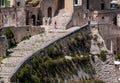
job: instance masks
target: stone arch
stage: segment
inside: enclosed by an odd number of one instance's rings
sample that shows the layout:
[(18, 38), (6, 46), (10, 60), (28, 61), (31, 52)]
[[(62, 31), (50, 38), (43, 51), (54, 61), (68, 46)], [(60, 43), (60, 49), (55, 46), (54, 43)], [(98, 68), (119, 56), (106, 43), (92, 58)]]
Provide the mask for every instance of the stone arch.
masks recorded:
[(48, 17), (50, 17), (51, 19), (52, 15), (52, 7), (50, 7), (47, 9), (47, 13)]

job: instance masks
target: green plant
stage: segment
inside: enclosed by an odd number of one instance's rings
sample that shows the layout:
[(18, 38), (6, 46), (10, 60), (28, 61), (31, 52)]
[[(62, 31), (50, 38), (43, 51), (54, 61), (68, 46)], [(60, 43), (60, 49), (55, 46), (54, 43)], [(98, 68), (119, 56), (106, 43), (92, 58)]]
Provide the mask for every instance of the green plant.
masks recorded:
[(115, 58), (117, 59), (115, 60), (120, 60), (120, 54), (117, 54)]
[(107, 51), (103, 50), (100, 52), (100, 57), (102, 61), (106, 61), (107, 58), (106, 54), (107, 56)]
[(96, 42), (98, 38), (98, 37), (99, 36), (95, 34), (94, 37), (93, 37)]
[(30, 27), (26, 27), (26, 29), (25, 27), (26, 31), (30, 31)]
[(6, 31), (6, 35), (7, 39), (15, 38), (14, 37), (14, 35), (11, 29), (10, 28)]
[(40, 49), (41, 54), (43, 51), (44, 53), (44, 49)]
[(21, 41), (26, 40), (27, 40), (32, 36), (30, 35), (28, 36), (24, 36), (21, 40)]
[(11, 29), (9, 27), (6, 32), (6, 36), (8, 40), (9, 48), (13, 48), (16, 47), (16, 41), (13, 33)]

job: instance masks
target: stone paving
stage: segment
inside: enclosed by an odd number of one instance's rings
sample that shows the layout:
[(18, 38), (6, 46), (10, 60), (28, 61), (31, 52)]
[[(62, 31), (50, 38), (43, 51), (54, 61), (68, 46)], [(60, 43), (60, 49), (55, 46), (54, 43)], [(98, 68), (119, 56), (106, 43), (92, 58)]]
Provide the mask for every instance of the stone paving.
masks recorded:
[(80, 28), (81, 27), (77, 27), (71, 28), (67, 30), (63, 30), (55, 29), (57, 30), (52, 29), (48, 29), (48, 27), (47, 26), (43, 26), (46, 27), (46, 32), (42, 34), (40, 34), (33, 36), (28, 40), (25, 40), (18, 44), (17, 47), (16, 46), (13, 50), (12, 48), (13, 53), (10, 54), (11, 57), (7, 58), (2, 61), (3, 64), (1, 64), (0, 72), (0, 76), (1, 78), (0, 80), (3, 80), (6, 82), (4, 83), (9, 83), (9, 81), (10, 77), (14, 75), (14, 74), (19, 68), (23, 63), (24, 62), (34, 53), (42, 48), (43, 48), (47, 45), (51, 43), (57, 39), (58, 39), (76, 30)]

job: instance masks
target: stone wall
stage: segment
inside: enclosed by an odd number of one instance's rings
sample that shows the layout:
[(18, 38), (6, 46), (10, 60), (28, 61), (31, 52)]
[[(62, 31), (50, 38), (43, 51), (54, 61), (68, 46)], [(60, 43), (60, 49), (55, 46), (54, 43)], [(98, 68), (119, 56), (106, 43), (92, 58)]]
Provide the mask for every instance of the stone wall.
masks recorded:
[(108, 25), (110, 24), (106, 25), (108, 24), (104, 25), (98, 25), (98, 26), (100, 33), (105, 41), (106, 45), (109, 50), (111, 50), (111, 42), (113, 42), (113, 45), (112, 43), (114, 53), (115, 53), (119, 54), (120, 52), (120, 31), (119, 27), (112, 25)]
[(53, 17), (57, 8), (56, 3), (56, 1), (54, 0), (44, 0), (40, 3), (42, 4), (40, 5), (43, 17), (48, 17), (48, 8), (51, 8), (52, 12), (51, 10), (52, 14), (52, 18)]
[(3, 19), (2, 22), (3, 20), (3, 27), (12, 26), (22, 26), (26, 25), (26, 17), (25, 8), (24, 7), (20, 8), (21, 7), (17, 8), (12, 7), (10, 8), (2, 8), (0, 9), (2, 16), (2, 18), (0, 20)]
[(0, 58), (2, 56), (6, 56), (6, 52), (8, 48), (8, 43), (6, 37), (2, 36), (0, 38)]
[[(0, 35), (6, 35), (7, 31), (12, 31), (13, 35), (14, 33), (14, 38), (15, 40), (11, 42), (15, 42), (18, 43), (25, 39), (26, 38), (28, 38), (34, 35), (39, 34), (43, 32), (44, 32), (44, 28), (39, 27), (35, 27), (27, 26), (25, 27), (5, 27), (0, 29)], [(6, 56), (6, 53), (10, 45), (7, 45), (10, 43), (7, 41), (11, 41), (5, 37), (0, 37), (0, 56)]]
[(86, 12), (80, 7), (82, 6), (75, 6), (74, 8), (74, 12), (71, 18), (71, 19), (67, 25), (66, 28), (67, 29), (73, 26), (79, 26), (79, 27), (87, 23), (88, 17), (85, 17)]
[(24, 26), (26, 27), (5, 27), (1, 29), (0, 30), (0, 34), (2, 35), (6, 35), (6, 33), (9, 29), (10, 30), (13, 32), (15, 39), (15, 40), (17, 43), (21, 41), (24, 37), (31, 36), (42, 33), (43, 31), (44, 33), (44, 28), (38, 27)]

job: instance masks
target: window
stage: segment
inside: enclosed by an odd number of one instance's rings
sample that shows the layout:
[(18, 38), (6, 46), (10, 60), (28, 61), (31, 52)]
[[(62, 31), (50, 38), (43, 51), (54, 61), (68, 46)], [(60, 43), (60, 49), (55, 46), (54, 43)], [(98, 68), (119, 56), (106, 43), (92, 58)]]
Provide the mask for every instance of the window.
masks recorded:
[(89, 9), (89, 0), (87, 0), (87, 9)]
[(74, 3), (77, 4), (78, 4), (78, 0), (74, 0)]
[(104, 0), (101, 0), (101, 10), (104, 10), (105, 8), (105, 4)]
[(17, 6), (20, 6), (20, 2), (17, 2)]
[(2, 5), (4, 5), (4, 0), (0, 1), (2, 2)]
[(101, 18), (104, 19), (104, 17)]
[(116, 25), (117, 25), (117, 17), (114, 17), (113, 20), (113, 24)]
[(105, 4), (103, 3), (101, 3), (101, 10), (104, 10), (105, 8)]

